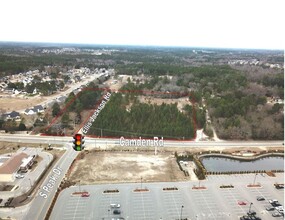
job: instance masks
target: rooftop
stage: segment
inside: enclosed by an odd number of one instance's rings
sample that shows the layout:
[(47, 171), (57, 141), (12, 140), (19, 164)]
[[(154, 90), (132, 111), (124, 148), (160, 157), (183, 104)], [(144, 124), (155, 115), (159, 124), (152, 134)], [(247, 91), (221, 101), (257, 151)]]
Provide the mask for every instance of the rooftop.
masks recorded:
[(28, 157), (29, 156), (25, 153), (19, 153), (14, 155), (9, 159), (2, 164), (2, 166), (0, 166), (0, 174), (12, 174), (17, 171), (22, 163), (22, 161), (23, 159)]

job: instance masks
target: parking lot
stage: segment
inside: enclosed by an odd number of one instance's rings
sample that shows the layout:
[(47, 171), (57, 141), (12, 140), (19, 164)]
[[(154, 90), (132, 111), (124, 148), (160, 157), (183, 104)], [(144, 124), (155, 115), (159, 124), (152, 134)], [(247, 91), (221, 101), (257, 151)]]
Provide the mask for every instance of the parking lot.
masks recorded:
[[(211, 176), (206, 180), (200, 182), (196, 181), (186, 182), (143, 183), (139, 183), (117, 184), (94, 185), (70, 187), (62, 192), (59, 197), (54, 208), (50, 219), (60, 219), (64, 220), (79, 219), (103, 219), (107, 220), (116, 219), (143, 220), (156, 220), (165, 219), (169, 220), (188, 219), (214, 219), (218, 220), (229, 219), (238, 219), (249, 211), (249, 209), (256, 212), (256, 215), (262, 219), (283, 219), (283, 217), (272, 217), (272, 213), (277, 211), (268, 211), (264, 208), (270, 205), (268, 199), (276, 199), (284, 206), (284, 190), (277, 189), (272, 185), (276, 182), (283, 183), (284, 174), (280, 173), (275, 177), (267, 177), (257, 176), (256, 179), (262, 186), (258, 188), (250, 188), (246, 186), (254, 180), (254, 174), (223, 176)], [(80, 194), (75, 196), (71, 193), (78, 191), (89, 191), (90, 197), (81, 197)], [(232, 184), (235, 188), (219, 188), (224, 184)], [(191, 189), (195, 185), (206, 186), (206, 189)], [(141, 188), (150, 190), (143, 192), (136, 192), (133, 190)], [(163, 190), (164, 187), (176, 187), (178, 190)], [(120, 192), (104, 193), (104, 190), (113, 190), (116, 189)], [(257, 201), (256, 196), (262, 196), (266, 199), (263, 201)], [(111, 207), (110, 204), (120, 204), (118, 208)], [(114, 214), (114, 210), (119, 210), (119, 214)], [(242, 205), (238, 204), (243, 201)]]

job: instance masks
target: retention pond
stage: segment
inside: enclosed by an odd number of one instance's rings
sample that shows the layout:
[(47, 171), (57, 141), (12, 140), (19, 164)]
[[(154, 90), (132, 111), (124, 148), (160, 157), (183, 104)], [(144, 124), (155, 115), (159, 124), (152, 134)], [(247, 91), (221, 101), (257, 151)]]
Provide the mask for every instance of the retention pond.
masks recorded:
[(264, 171), (279, 170), (284, 170), (284, 157), (278, 156), (272, 156), (264, 157), (257, 159), (249, 161), (243, 160), (234, 159), (230, 158), (213, 156), (209, 156), (205, 157), (200, 158), (204, 166), (208, 172), (227, 172), (234, 171), (232, 172), (245, 171), (261, 171), (266, 170)]

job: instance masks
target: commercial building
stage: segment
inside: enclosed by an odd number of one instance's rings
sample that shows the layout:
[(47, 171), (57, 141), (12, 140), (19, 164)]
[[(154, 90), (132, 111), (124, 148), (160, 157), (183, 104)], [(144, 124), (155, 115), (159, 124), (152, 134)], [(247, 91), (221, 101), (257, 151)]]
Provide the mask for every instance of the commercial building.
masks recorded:
[(0, 182), (13, 182), (15, 179), (15, 174), (19, 171), (25, 172), (33, 165), (35, 157), (37, 157), (34, 155), (30, 156), (27, 154), (23, 152), (19, 153), (17, 153), (8, 159), (6, 157), (6, 159), (0, 166)]

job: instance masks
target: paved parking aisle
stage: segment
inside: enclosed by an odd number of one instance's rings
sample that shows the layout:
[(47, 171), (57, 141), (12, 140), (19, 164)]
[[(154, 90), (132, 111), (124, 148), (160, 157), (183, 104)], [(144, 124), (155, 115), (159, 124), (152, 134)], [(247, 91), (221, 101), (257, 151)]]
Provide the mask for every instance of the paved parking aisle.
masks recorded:
[(191, 195), (192, 200), (195, 205), (195, 216), (191, 217), (194, 219), (202, 219), (204, 220), (209, 219), (213, 219), (220, 220), (229, 219), (229, 213), (225, 210), (223, 206), (220, 205), (217, 201), (213, 191), (209, 189), (207, 190), (192, 190)]
[(85, 219), (86, 213), (88, 211), (86, 208), (87, 203), (88, 205), (89, 199), (88, 197), (74, 196), (75, 197), (70, 197), (70, 198), (66, 203), (65, 207), (62, 213), (62, 220), (71, 220), (76, 219), (80, 220), (81, 219)]
[[(97, 196), (98, 200), (99, 198), (100, 200), (99, 204), (98, 201), (94, 207), (94, 208), (97, 212), (96, 211), (96, 216), (100, 216), (103, 218), (110, 218), (117, 215), (115, 215), (113, 213), (116, 208), (110, 206), (110, 204), (120, 204), (121, 199), (120, 196), (122, 194), (118, 193), (104, 193), (102, 192), (100, 196), (100, 191)], [(117, 209), (121, 211), (121, 207)]]
[(165, 212), (164, 215), (165, 219), (179, 219), (181, 214), (185, 217), (188, 216), (187, 212), (187, 208), (184, 204), (182, 200), (182, 196), (180, 191), (179, 190), (165, 191), (162, 190), (162, 196), (163, 204), (165, 208)]
[[(242, 196), (241, 197), (240, 190), (236, 188), (226, 188), (224, 189), (220, 189), (221, 196), (224, 198), (227, 205), (231, 207), (231, 210), (235, 213), (232, 213), (232, 215), (234, 214), (238, 216), (242, 216), (246, 214), (249, 209), (249, 204), (250, 204), (247, 200), (247, 199)], [(245, 205), (239, 205), (239, 202), (244, 202), (247, 204)]]
[(132, 219), (144, 220), (147, 219), (152, 220), (153, 218), (154, 220), (156, 203), (155, 203), (153, 198), (152, 197), (152, 193), (150, 192), (134, 192), (133, 191), (131, 200), (132, 202), (132, 214), (131, 212)]

